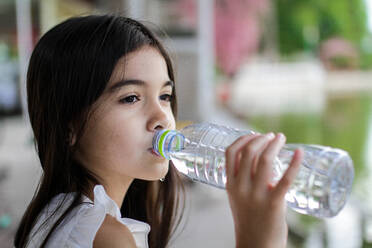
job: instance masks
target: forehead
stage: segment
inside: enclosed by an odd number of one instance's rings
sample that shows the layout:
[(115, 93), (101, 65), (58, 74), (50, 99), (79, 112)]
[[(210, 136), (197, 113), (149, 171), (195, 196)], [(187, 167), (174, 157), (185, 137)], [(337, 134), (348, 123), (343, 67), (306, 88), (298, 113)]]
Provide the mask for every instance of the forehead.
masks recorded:
[(166, 62), (164, 58), (158, 50), (152, 47), (147, 46), (139, 49), (139, 50), (130, 53), (120, 59), (116, 65), (111, 77), (109, 85), (114, 83), (119, 80), (128, 79), (136, 79), (151, 83), (155, 81), (158, 82), (164, 82), (169, 80), (168, 70)]

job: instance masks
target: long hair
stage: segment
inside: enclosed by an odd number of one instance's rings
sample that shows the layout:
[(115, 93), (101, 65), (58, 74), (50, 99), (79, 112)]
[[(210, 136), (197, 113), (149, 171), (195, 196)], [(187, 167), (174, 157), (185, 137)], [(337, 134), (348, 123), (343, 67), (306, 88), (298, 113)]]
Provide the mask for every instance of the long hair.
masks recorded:
[[(155, 34), (142, 24), (132, 19), (119, 16), (105, 15), (92, 15), (71, 18), (59, 24), (46, 33), (38, 42), (31, 57), (27, 75), (27, 96), (29, 116), (35, 139), (35, 145), (43, 171), (38, 188), (21, 221), (17, 231), (14, 243), (15, 247), (25, 247), (38, 216), (51, 199), (58, 194), (63, 193), (76, 192), (72, 203), (53, 226), (43, 242), (43, 247), (66, 215), (80, 203), (81, 196), (87, 193), (90, 185), (99, 184), (99, 178), (91, 172), (74, 158), (74, 147), (69, 144), (72, 126), (76, 131), (78, 143), (89, 117), (93, 103), (101, 96), (119, 59), (124, 56), (145, 46), (151, 46), (158, 50), (165, 59), (170, 80), (175, 81), (171, 59)], [(129, 188), (122, 206), (122, 216), (148, 222), (152, 228), (149, 237), (150, 247), (165, 247), (169, 241), (180, 221), (183, 209), (183, 199), (184, 187), (176, 170), (171, 165), (163, 183), (135, 179)], [(171, 105), (175, 117), (177, 112), (176, 105), (175, 88)]]

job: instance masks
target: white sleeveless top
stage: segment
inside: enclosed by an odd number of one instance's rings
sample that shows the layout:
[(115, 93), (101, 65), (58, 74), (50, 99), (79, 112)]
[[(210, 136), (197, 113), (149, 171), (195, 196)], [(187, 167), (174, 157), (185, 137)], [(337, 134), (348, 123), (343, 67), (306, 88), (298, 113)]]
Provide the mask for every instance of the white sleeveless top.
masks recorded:
[[(147, 223), (128, 218), (121, 218), (120, 210), (116, 203), (107, 195), (102, 185), (98, 185), (94, 187), (94, 203), (87, 197), (83, 196), (83, 203), (74, 208), (63, 220), (52, 234), (47, 243), (46, 247), (82, 248), (88, 247), (92, 247), (94, 239), (107, 214), (111, 215), (128, 228), (134, 237), (137, 247), (142, 248), (148, 248), (148, 234), (151, 228)], [(30, 233), (30, 238), (26, 248), (40, 247), (46, 236), (54, 224), (62, 214), (70, 205), (74, 197), (74, 193), (63, 193), (54, 197), (48, 205), (43, 210), (39, 216), (35, 225)], [(48, 222), (40, 228), (44, 222), (57, 208), (65, 197), (63, 205), (59, 208), (54, 216), (50, 218)]]

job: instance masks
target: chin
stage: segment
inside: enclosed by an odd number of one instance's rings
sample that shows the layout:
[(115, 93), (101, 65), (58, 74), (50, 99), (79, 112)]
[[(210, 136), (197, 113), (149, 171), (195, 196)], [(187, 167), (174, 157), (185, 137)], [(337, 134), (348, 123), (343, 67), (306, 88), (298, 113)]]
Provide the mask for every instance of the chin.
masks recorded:
[(152, 165), (155, 166), (152, 168), (155, 168), (148, 173), (152, 173), (147, 175), (145, 180), (147, 180), (154, 181), (159, 180), (163, 178), (167, 175), (169, 168), (169, 163), (168, 161), (165, 163), (161, 163)]
[(158, 179), (166, 178), (164, 177), (167, 175), (169, 168), (168, 163), (167, 165), (163, 167), (159, 178)]

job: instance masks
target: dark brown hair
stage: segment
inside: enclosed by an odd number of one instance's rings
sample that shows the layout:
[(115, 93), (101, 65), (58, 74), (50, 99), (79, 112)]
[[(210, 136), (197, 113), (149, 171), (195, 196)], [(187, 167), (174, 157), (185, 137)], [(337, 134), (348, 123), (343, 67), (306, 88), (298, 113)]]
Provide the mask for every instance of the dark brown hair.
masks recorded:
[[(71, 18), (59, 24), (46, 33), (38, 42), (31, 56), (27, 77), (27, 96), (29, 117), (34, 134), (35, 144), (43, 171), (39, 186), (22, 219), (16, 234), (14, 243), (16, 247), (25, 247), (38, 216), (42, 210), (55, 195), (62, 193), (76, 192), (73, 202), (53, 226), (43, 243), (43, 248), (53, 232), (67, 214), (80, 203), (81, 196), (89, 190), (89, 185), (99, 184), (99, 178), (74, 159), (74, 147), (70, 145), (68, 141), (71, 134), (71, 124), (77, 132), (77, 143), (83, 132), (93, 104), (102, 94), (119, 59), (124, 56), (145, 46), (151, 46), (157, 49), (165, 59), (170, 80), (175, 81), (171, 59), (155, 34), (142, 24), (132, 19), (119, 16), (107, 15), (93, 15)], [(178, 173), (171, 165), (163, 183), (135, 179), (128, 190), (122, 206), (122, 216), (148, 222), (152, 228), (149, 237), (150, 247), (166, 247), (172, 234), (180, 222), (184, 204), (183, 197), (184, 189)], [(176, 117), (176, 100), (175, 89), (173, 94), (171, 106)]]

